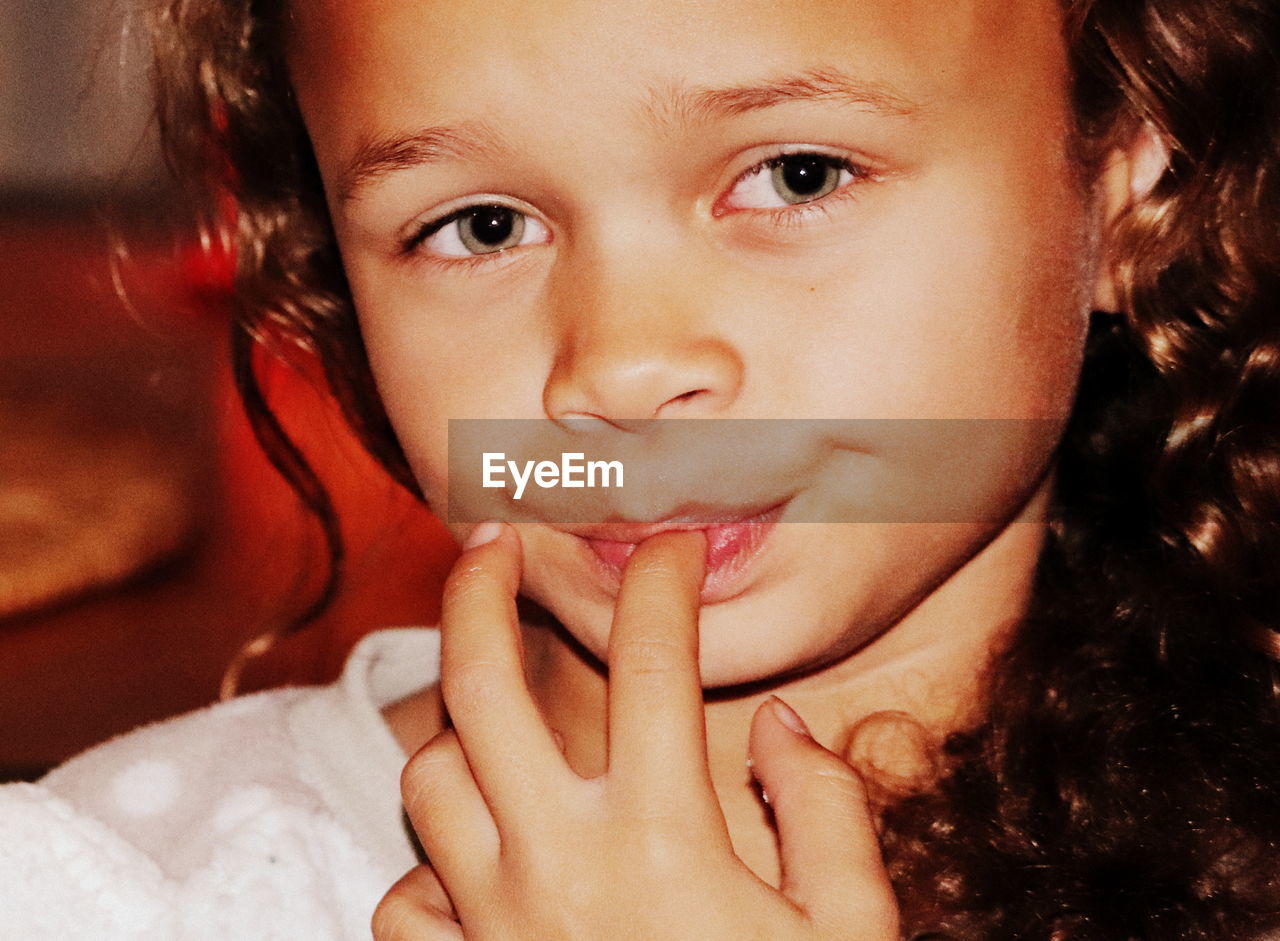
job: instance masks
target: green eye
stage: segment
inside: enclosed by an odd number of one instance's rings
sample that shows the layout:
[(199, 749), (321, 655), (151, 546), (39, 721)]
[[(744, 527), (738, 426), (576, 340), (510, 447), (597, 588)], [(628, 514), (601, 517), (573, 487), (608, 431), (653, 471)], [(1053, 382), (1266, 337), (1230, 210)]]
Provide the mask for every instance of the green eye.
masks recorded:
[[(869, 171), (846, 156), (818, 151), (796, 149), (763, 160), (739, 176), (720, 204), (721, 208), (739, 210), (786, 210), (790, 207), (801, 207), (801, 214), (808, 212), (807, 205), (817, 203), (849, 189), (853, 183), (871, 178)], [(784, 213), (786, 217), (796, 218), (796, 213)]]
[(771, 183), (774, 191), (785, 203), (793, 205), (811, 202), (826, 196), (835, 191), (841, 183), (844, 170), (843, 162), (832, 157), (814, 153), (798, 153), (779, 157), (769, 162)]
[(458, 240), (468, 253), (476, 255), (500, 252), (521, 245), (525, 228), (525, 215), (507, 207), (494, 205), (476, 207), (455, 218)]

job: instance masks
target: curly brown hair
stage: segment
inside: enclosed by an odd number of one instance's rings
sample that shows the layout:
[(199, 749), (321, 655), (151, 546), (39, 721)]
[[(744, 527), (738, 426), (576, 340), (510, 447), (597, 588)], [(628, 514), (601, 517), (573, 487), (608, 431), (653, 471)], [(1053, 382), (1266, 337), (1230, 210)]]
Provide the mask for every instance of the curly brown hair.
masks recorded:
[[(1115, 141), (1144, 125), (1168, 147), (1169, 163), (1150, 195), (1119, 221), (1114, 256), (1122, 315), (1096, 314), (1075, 413), (1061, 446), (1055, 510), (1028, 616), (989, 673), (989, 708), (981, 727), (951, 736), (943, 747), (946, 773), (929, 791), (900, 799), (884, 814), (884, 850), (902, 899), (906, 937), (970, 939), (1247, 939), (1280, 931), (1280, 615), (1280, 310), (1280, 10), (1274, 0), (1064, 0), (1065, 41), (1071, 56), (1080, 164), (1087, 173)], [(298, 623), (324, 606), (337, 584), (342, 547), (325, 489), (267, 405), (257, 379), (254, 350), (305, 351), (322, 362), (330, 389), (365, 447), (401, 485), (421, 495), (375, 392), (324, 202), (320, 178), (294, 99), (282, 56), (281, 0), (163, 0), (152, 14), (158, 116), (174, 173), (206, 199), (205, 236), (235, 241), (238, 263), (233, 355), (244, 402), (265, 451), (326, 528), (335, 561), (328, 589)], [(235, 224), (217, 214), (217, 193), (235, 196)]]

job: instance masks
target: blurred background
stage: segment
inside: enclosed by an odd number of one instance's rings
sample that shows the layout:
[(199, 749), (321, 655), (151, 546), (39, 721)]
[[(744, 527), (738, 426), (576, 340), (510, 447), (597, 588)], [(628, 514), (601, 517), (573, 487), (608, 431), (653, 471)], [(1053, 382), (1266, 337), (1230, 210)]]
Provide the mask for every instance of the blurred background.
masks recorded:
[[(137, 725), (213, 702), (229, 666), (247, 641), (296, 617), (322, 585), (326, 554), (318, 532), (253, 443), (230, 380), (227, 352), (228, 260), (205, 254), (183, 225), (183, 213), (159, 160), (150, 123), (148, 53), (131, 5), (113, 0), (0, 0), (0, 779), (30, 778), (87, 746)], [(321, 619), (248, 664), (239, 688), (329, 681), (358, 637), (381, 626), (435, 623), (440, 585), (455, 551), (438, 523), (387, 479), (360, 450), (323, 394), (290, 367), (268, 369), (267, 394), (329, 485), (351, 553), (340, 595)]]

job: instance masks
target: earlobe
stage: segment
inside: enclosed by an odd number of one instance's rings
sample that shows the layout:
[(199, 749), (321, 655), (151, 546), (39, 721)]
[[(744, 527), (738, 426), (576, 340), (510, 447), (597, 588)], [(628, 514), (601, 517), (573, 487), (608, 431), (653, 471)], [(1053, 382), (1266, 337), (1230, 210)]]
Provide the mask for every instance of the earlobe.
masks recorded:
[(1115, 267), (1111, 253), (1116, 224), (1120, 217), (1148, 197), (1168, 166), (1169, 152), (1167, 145), (1152, 125), (1144, 121), (1123, 145), (1116, 146), (1108, 155), (1097, 184), (1096, 198), (1099, 211), (1098, 224), (1102, 233), (1102, 255), (1096, 279), (1092, 309), (1117, 312), (1119, 306)]

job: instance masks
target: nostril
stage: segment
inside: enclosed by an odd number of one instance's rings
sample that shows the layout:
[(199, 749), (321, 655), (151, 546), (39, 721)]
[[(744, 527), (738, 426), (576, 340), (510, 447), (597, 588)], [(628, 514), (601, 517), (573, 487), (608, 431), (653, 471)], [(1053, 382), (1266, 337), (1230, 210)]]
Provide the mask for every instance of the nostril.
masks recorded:
[(608, 420), (602, 416), (583, 412), (570, 412), (560, 416), (560, 421), (567, 427), (573, 430), (591, 431), (603, 424), (608, 424)]
[(575, 412), (552, 417), (553, 421), (566, 431), (587, 434), (597, 434), (610, 429), (625, 431), (637, 430), (637, 423), (645, 421), (645, 417), (635, 418), (617, 416), (611, 417), (581, 412)]
[(712, 390), (705, 388), (700, 388), (687, 391), (671, 398), (658, 409), (655, 417), (663, 417), (663, 412), (669, 409), (673, 406), (677, 407), (709, 394)]
[(618, 337), (597, 332), (592, 343), (576, 342), (559, 353), (543, 388), (543, 404), (547, 415), (556, 419), (591, 417), (611, 423), (665, 417), (691, 417), (696, 413), (714, 414), (736, 398), (742, 381), (743, 365), (737, 351), (720, 340), (710, 339), (693, 342), (677, 334), (641, 340), (627, 336)]

